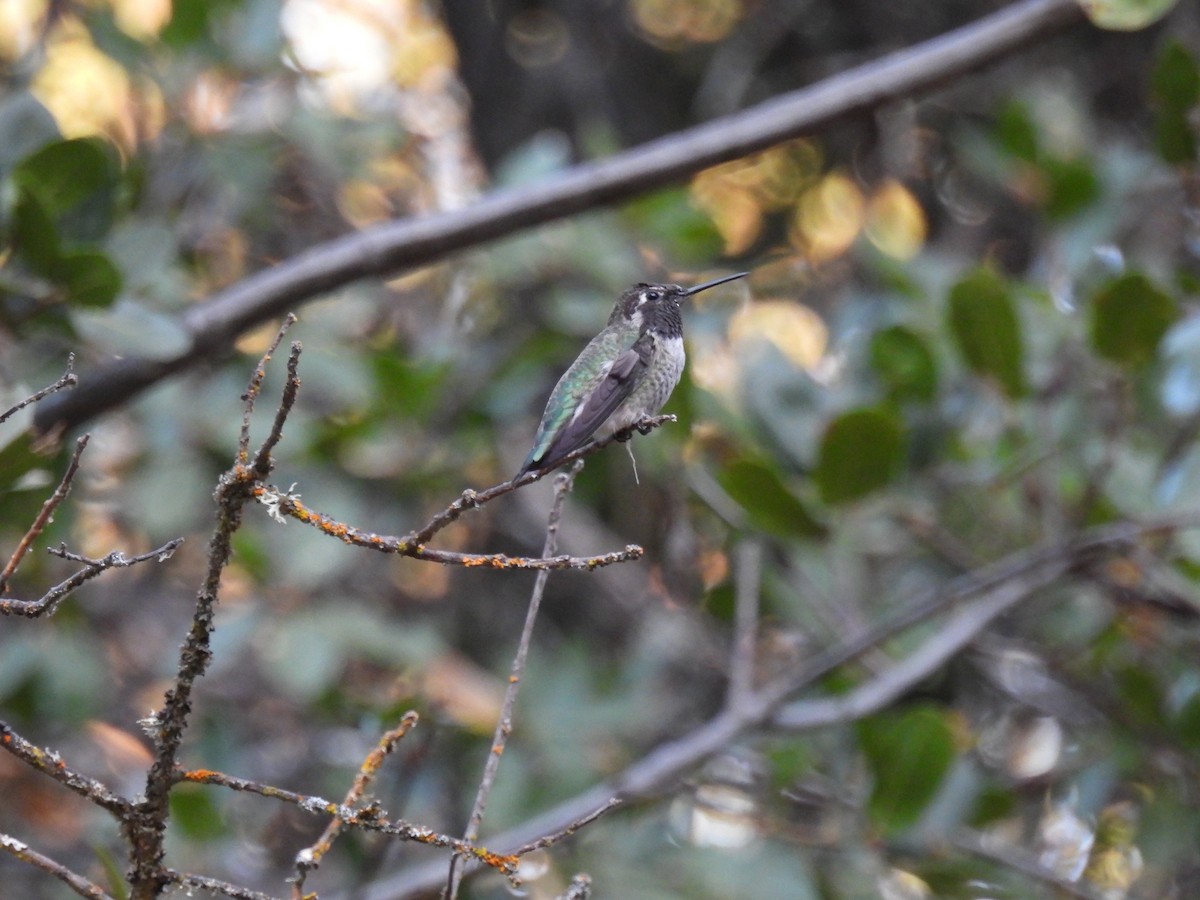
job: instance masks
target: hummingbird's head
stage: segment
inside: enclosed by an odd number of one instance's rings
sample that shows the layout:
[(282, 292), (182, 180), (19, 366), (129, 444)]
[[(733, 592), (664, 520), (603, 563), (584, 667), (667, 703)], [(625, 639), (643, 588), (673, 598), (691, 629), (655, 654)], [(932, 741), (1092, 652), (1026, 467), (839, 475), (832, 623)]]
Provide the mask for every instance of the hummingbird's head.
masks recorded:
[(618, 300), (609, 319), (610, 325), (620, 322), (640, 327), (644, 321), (653, 318), (657, 311), (677, 311), (682, 300), (715, 286), (743, 277), (749, 273), (743, 272), (711, 280), (689, 289), (677, 284), (657, 284), (639, 283), (627, 289)]

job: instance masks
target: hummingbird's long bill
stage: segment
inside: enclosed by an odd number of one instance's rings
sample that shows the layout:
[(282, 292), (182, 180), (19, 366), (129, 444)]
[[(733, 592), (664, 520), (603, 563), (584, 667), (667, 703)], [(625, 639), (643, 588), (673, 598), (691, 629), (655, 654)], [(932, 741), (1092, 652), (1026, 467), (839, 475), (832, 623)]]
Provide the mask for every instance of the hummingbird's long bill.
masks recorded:
[(712, 280), (688, 289), (684, 292), (684, 296), (692, 296), (713, 287), (747, 276), (750, 272), (742, 272)]

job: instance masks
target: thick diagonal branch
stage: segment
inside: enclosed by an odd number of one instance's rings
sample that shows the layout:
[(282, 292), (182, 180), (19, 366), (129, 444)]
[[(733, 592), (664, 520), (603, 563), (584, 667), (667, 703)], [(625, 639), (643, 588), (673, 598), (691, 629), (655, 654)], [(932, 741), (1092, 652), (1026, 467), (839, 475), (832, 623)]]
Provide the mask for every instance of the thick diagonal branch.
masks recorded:
[(734, 114), (688, 129), (599, 161), (578, 165), (539, 183), (494, 194), (464, 209), (387, 223), (321, 244), (229, 287), (189, 311), (183, 323), (192, 340), (189, 350), (170, 360), (124, 359), (93, 373), (71, 393), (53, 397), (39, 407), (34, 421), (39, 431), (73, 427), (123, 403), (160, 380), (230, 347), (236, 336), (262, 322), (357, 279), (394, 273), (537, 225), (624, 200), (680, 180), (703, 169), (824, 128), (841, 119), (931, 89), (1084, 20), (1075, 0), (1024, 0), (975, 23)]

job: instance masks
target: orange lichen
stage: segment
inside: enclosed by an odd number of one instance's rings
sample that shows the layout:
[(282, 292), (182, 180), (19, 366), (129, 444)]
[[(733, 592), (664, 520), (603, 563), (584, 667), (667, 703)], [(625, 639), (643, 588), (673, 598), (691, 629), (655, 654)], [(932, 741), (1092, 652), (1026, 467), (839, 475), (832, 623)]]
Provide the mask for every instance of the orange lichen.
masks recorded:
[(517, 856), (497, 854), (482, 847), (472, 848), (472, 855), (487, 865), (497, 869), (506, 874), (513, 874), (517, 869), (521, 860)]

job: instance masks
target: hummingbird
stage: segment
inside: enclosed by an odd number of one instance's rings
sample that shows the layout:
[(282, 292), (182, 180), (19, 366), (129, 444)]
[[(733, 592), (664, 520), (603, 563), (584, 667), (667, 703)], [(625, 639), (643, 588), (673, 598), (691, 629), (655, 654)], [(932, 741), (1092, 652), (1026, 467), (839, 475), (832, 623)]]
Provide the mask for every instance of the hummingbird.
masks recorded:
[(593, 438), (602, 439), (635, 426), (645, 417), (658, 414), (680, 380), (685, 361), (680, 302), (701, 292), (749, 274), (744, 272), (718, 278), (688, 289), (676, 284), (637, 283), (623, 292), (615, 304), (605, 328), (591, 340), (559, 380), (549, 398), (534, 439), (534, 445), (514, 480), (529, 472), (549, 470)]

